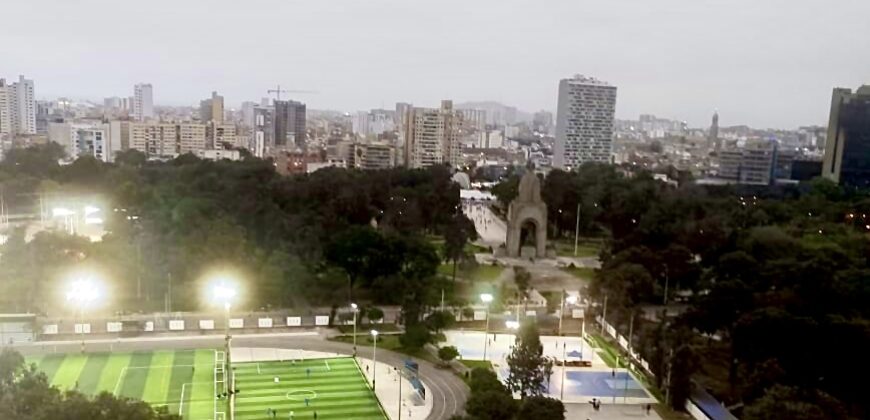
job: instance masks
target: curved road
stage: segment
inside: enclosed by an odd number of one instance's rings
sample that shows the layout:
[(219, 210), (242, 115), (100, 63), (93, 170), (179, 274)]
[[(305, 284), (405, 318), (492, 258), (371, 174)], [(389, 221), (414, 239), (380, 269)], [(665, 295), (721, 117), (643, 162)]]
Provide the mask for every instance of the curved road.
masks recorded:
[[(463, 381), (449, 370), (438, 368), (430, 362), (414, 358), (419, 364), (419, 376), (428, 389), (427, 398), (433, 399), (433, 408), (427, 420), (446, 420), (455, 415), (464, 414), (464, 406), (470, 391)], [(352, 355), (353, 344), (325, 340), (317, 335), (303, 336), (267, 336), (243, 335), (233, 337), (233, 345), (240, 347), (256, 347), (310, 350)], [(87, 351), (123, 351), (171, 349), (216, 348), (225, 345), (221, 336), (191, 337), (187, 340), (176, 337), (168, 337), (164, 340), (154, 339), (138, 341), (134, 339), (118, 340), (103, 340), (87, 343)], [(73, 342), (40, 342), (16, 347), (22, 354), (34, 354), (52, 352), (80, 352), (80, 343)], [(401, 368), (408, 356), (387, 350), (381, 349), (378, 353), (378, 361)], [(372, 359), (372, 347), (366, 345), (358, 347), (358, 356)]]

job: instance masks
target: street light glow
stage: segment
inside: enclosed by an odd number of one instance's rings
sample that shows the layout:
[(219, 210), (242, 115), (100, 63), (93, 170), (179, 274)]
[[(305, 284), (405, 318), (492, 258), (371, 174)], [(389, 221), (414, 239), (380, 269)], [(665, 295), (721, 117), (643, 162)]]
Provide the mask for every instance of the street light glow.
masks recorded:
[(377, 337), (379, 334), (380, 333), (376, 330), (371, 330), (371, 335), (375, 337)]
[(100, 295), (99, 289), (93, 281), (87, 278), (74, 280), (70, 285), (70, 287), (66, 294), (66, 299), (81, 306), (92, 303), (98, 299)]
[(572, 304), (572, 305), (577, 303), (578, 300), (576, 295), (571, 295), (566, 298), (567, 303)]
[(483, 293), (485, 294), (481, 294), (480, 297), (481, 301), (488, 304), (489, 303), (493, 301), (493, 295), (488, 293)]
[(237, 293), (235, 289), (222, 283), (214, 286), (212, 290), (212, 294), (215, 301), (224, 303), (225, 308), (228, 308), (232, 301), (235, 297)]
[(351, 308), (355, 310), (358, 309), (358, 305), (355, 303), (351, 303)]

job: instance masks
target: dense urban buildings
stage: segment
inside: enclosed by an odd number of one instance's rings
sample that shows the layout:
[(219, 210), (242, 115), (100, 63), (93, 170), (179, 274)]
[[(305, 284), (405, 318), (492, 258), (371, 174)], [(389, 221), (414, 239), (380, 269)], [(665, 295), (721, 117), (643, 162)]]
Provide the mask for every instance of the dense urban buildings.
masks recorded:
[(97, 120), (88, 121), (53, 123), (49, 123), (48, 130), (49, 139), (63, 146), (70, 159), (75, 159), (85, 156), (89, 156), (101, 161), (108, 162), (112, 161), (114, 151), (110, 139), (110, 124)]
[(132, 108), (133, 112), (133, 118), (137, 121), (143, 121), (154, 118), (153, 97), (153, 90), (151, 84), (136, 84), (134, 87), (134, 92)]
[(833, 90), (831, 106), (823, 166), (823, 176), (841, 184), (856, 187), (870, 187), (870, 85), (863, 85), (853, 93), (851, 89), (837, 88)]
[(34, 134), (37, 132), (36, 121), (37, 108), (34, 91), (34, 81), (26, 79), (22, 74), (17, 81), (11, 84), (7, 84), (5, 79), (0, 78), (0, 134)]
[(555, 148), (553, 155), (553, 166), (562, 169), (573, 169), (586, 162), (611, 162), (612, 142), (617, 88), (605, 82), (592, 78), (578, 75), (573, 78), (561, 80), (559, 85)]

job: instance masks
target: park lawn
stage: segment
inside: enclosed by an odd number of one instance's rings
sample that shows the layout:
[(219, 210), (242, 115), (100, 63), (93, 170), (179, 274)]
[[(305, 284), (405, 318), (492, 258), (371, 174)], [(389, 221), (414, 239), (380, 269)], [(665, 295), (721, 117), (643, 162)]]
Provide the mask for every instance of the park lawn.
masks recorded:
[[(585, 257), (599, 257), (602, 246), (601, 241), (584, 238), (580, 238), (578, 244), (576, 257), (580, 258)], [(558, 256), (571, 257), (575, 256), (574, 253), (574, 244), (573, 239), (569, 240), (559, 240), (553, 242)]]
[[(461, 267), (457, 267), (457, 278), (465, 279), (473, 282), (484, 281), (488, 282), (496, 280), (506, 268), (500, 266), (486, 265), (477, 265), (470, 269), (463, 270)], [(453, 270), (453, 263), (447, 263), (439, 265), (437, 272), (445, 277), (452, 278)]]
[(236, 388), (240, 391), (235, 400), (235, 419), (240, 420), (270, 419), (269, 410), (276, 410), (278, 419), (289, 419), (291, 411), (296, 419), (311, 419), (316, 411), (318, 419), (342, 419), (385, 420), (386, 416), (364, 377), (355, 359), (348, 357), (338, 358), (289, 361), (256, 362), (233, 364)]
[(460, 360), (460, 363), (471, 369), (478, 368), (483, 368), (489, 370), (493, 370), (492, 365), (490, 361), (476, 360), (466, 360), (462, 359), (464, 360)]
[(588, 267), (562, 267), (561, 270), (565, 272), (569, 273), (581, 279), (586, 280), (593, 280), (595, 276), (595, 269)]
[(214, 418), (215, 398), (214, 368), (215, 350), (167, 350), (152, 352), (147, 351), (127, 352), (101, 352), (77, 354), (53, 354), (25, 358), (28, 363), (34, 363), (46, 376), (51, 384), (62, 390), (75, 389), (87, 395), (94, 395), (104, 392), (145, 401), (154, 406), (166, 406), (170, 413), (180, 413), (186, 419), (202, 420)]
[(617, 367), (616, 359), (619, 354), (616, 348), (598, 334), (589, 334), (590, 339), (597, 349), (602, 350), (597, 353), (609, 368)]

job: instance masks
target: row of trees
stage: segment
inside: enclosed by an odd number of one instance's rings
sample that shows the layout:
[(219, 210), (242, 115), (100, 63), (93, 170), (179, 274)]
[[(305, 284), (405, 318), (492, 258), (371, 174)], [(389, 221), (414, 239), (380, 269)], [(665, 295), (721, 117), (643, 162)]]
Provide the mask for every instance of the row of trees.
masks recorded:
[[(556, 231), (573, 231), (576, 207), (580, 205), (581, 230), (588, 235), (599, 235), (606, 238), (601, 267), (589, 291), (600, 304), (607, 297), (607, 319), (627, 335), (632, 324), (634, 347), (650, 362), (660, 386), (669, 388), (673, 405), (680, 408), (688, 395), (691, 377), (711, 389), (725, 404), (746, 404), (745, 414), (755, 419), (777, 406), (770, 402), (786, 396), (805, 413), (828, 413), (822, 417), (838, 418), (841, 411), (856, 417), (866, 417), (870, 407), (850, 379), (870, 372), (870, 362), (862, 354), (870, 354), (870, 313), (866, 304), (870, 296), (870, 197), (866, 192), (844, 189), (822, 179), (794, 187), (704, 187), (693, 185), (673, 186), (654, 180), (649, 172), (627, 173), (614, 166), (586, 165), (571, 173), (553, 171), (544, 179), (542, 192)], [(678, 317), (667, 316), (661, 323), (646, 322), (640, 315), (644, 309), (679, 299), (690, 308)], [(501, 202), (512, 200), (510, 180), (495, 190)], [(561, 208), (564, 221), (556, 215)]]
[(27, 366), (22, 356), (13, 350), (5, 349), (0, 354), (0, 402), (0, 418), (7, 419), (32, 420), (84, 419), (95, 420), (181, 420), (180, 416), (168, 414), (166, 407), (156, 410), (145, 402), (114, 396), (106, 391), (91, 398), (74, 390), (63, 392), (49, 384), (45, 375), (37, 371), (33, 365)]
[[(404, 305), (406, 322), (419, 323), (423, 308), (436, 302), (441, 280), (434, 273), (442, 260), (461, 261), (465, 244), (474, 238), (473, 224), (461, 214), (458, 190), (447, 167), (412, 170), (361, 171), (332, 168), (294, 177), (280, 177), (270, 161), (248, 157), (238, 162), (200, 160), (189, 154), (167, 162), (149, 162), (136, 150), (120, 152), (112, 165), (85, 156), (64, 167), (57, 163), (63, 151), (56, 143), (32, 148), (11, 150), (0, 164), (0, 188), (8, 204), (27, 210), (38, 207), (38, 198), (101, 196), (108, 235), (96, 243), (60, 232), (41, 232), (28, 242), (24, 230), (14, 231), (0, 251), (0, 307), (7, 311), (42, 311), (55, 306), (56, 299), (50, 293), (70, 269), (84, 265), (97, 269), (111, 282), (114, 307), (132, 310), (162, 310), (169, 295), (173, 310), (195, 310), (201, 308), (199, 300), (202, 277), (215, 269), (232, 268), (245, 282), (247, 308), (326, 306), (346, 306), (353, 300)], [(445, 249), (437, 249), (423, 238), (433, 234), (445, 237)]]

